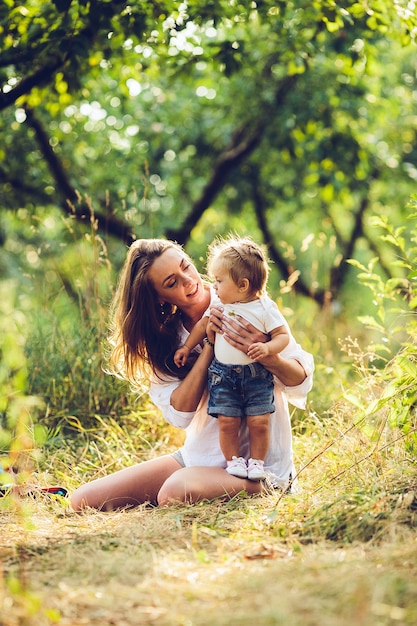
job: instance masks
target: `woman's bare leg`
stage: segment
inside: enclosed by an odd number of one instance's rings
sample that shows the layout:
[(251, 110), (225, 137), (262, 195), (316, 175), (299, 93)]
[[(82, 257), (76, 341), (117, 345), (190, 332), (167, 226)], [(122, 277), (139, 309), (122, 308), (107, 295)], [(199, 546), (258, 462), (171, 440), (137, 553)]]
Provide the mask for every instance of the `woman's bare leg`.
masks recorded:
[(119, 471), (112, 474), (83, 485), (74, 492), (71, 498), (71, 504), (74, 510), (78, 511), (90, 507), (107, 511), (128, 506), (136, 506), (145, 502), (156, 503), (160, 488), (170, 476), (180, 470), (182, 466), (170, 455), (146, 461)]
[(206, 499), (211, 500), (218, 497), (226, 497), (231, 498), (239, 492), (244, 491), (249, 494), (253, 494), (260, 493), (263, 489), (262, 483), (239, 478), (228, 474), (224, 469), (217, 467), (201, 467), (200, 466), (183, 468), (171, 475), (162, 486), (158, 496), (158, 504), (163, 505), (168, 505), (182, 502), (193, 503)]

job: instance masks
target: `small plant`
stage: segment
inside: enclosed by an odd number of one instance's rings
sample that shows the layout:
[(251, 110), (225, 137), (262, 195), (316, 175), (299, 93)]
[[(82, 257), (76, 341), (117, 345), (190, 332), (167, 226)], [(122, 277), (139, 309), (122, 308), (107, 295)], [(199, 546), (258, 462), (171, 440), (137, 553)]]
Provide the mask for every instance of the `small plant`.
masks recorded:
[(40, 397), (27, 395), (27, 364), (24, 348), (26, 339), (24, 331), (26, 326), (25, 314), (15, 308), (15, 300), (16, 286), (10, 281), (0, 283), (0, 468), (0, 486), (16, 483), (16, 488), (28, 478), (32, 471), (37, 452), (37, 445), (44, 442), (44, 429), (39, 425), (34, 424), (34, 419), (42, 406)]
[[(417, 230), (416, 200), (410, 202), (410, 208), (414, 209), (409, 218), (412, 225), (408, 232), (409, 238), (403, 236), (404, 228), (393, 228), (385, 219), (375, 218), (373, 224), (383, 229), (382, 238), (392, 246), (395, 266), (399, 268), (399, 276), (384, 281), (379, 270), (378, 259), (373, 259), (367, 267), (355, 260), (349, 262), (360, 270), (359, 281), (371, 291), (375, 312), (359, 319), (371, 335), (369, 344), (362, 347), (357, 339), (347, 338), (342, 344), (359, 377), (357, 383), (346, 388), (341, 397), (328, 412), (331, 418), (319, 426), (328, 439), (323, 444), (323, 436), (315, 434), (319, 449), (314, 453), (313, 428), (306, 442), (305, 436), (299, 440), (299, 447), (305, 445), (304, 462), (300, 464), (295, 478), (300, 481), (309, 480), (310, 494), (303, 521), (296, 530), (303, 539), (309, 541), (322, 538), (345, 542), (378, 540), (386, 533), (389, 525), (416, 526), (415, 512), (417, 504), (415, 471), (417, 444)], [(268, 519), (275, 528), (279, 522), (285, 500), (282, 493)]]
[[(392, 429), (400, 429), (404, 435), (407, 449), (414, 457), (417, 450), (416, 418), (417, 413), (417, 224), (417, 199), (413, 198), (409, 203), (411, 228), (409, 230), (409, 239), (403, 236), (406, 227), (394, 228), (384, 218), (374, 218), (373, 225), (383, 229), (382, 239), (391, 245), (394, 253), (392, 265), (400, 269), (401, 275), (384, 281), (377, 271), (378, 259), (372, 260), (366, 268), (355, 260), (349, 262), (359, 269), (358, 280), (372, 291), (376, 314), (360, 318), (375, 338), (366, 348), (366, 367), (359, 367), (363, 373), (362, 385), (370, 391), (368, 402), (363, 403), (363, 398), (357, 398), (356, 404), (361, 407), (367, 425), (382, 418), (382, 423)], [(363, 361), (363, 353), (358, 352), (359, 359)]]

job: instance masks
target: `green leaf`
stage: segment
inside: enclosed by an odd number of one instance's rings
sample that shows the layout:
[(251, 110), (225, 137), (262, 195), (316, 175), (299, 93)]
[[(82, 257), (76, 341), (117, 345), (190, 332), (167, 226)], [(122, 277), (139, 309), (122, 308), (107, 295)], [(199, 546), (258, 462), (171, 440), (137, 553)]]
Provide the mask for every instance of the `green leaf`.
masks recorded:
[(385, 333), (386, 331), (384, 327), (379, 323), (371, 316), (359, 316), (358, 319), (362, 324), (366, 326), (374, 329), (379, 331), (380, 332)]
[(343, 397), (349, 402), (362, 411), (364, 407), (363, 403), (363, 399), (359, 396), (356, 395), (349, 391), (343, 394)]

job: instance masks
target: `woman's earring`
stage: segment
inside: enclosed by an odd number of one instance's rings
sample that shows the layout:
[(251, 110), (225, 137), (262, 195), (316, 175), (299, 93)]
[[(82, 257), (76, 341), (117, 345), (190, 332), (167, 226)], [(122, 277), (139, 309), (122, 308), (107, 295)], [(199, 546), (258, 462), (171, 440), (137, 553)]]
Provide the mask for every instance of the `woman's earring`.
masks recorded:
[(164, 303), (160, 303), (160, 313), (162, 321), (163, 325), (164, 324), (170, 320), (175, 313), (177, 309), (177, 307), (176, 306), (166, 302)]

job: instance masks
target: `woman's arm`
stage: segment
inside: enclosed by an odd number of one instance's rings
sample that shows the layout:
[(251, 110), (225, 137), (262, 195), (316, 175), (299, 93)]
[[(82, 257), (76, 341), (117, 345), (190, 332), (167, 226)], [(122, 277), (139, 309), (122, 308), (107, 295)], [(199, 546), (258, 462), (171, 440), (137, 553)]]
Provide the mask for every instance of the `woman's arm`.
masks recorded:
[(290, 387), (300, 385), (306, 378), (306, 373), (301, 363), (294, 358), (290, 358), (288, 359), (281, 356), (281, 354), (276, 354), (263, 358), (259, 362), (283, 383), (283, 385)]
[[(211, 307), (210, 322), (216, 330), (218, 332), (222, 333), (227, 342), (234, 347), (242, 351), (246, 354), (250, 345), (255, 342), (264, 342), (268, 340), (268, 336), (257, 329), (249, 322), (240, 316), (238, 316), (233, 319), (228, 316), (224, 316), (221, 307)], [(279, 354), (266, 356), (259, 362), (274, 375), (286, 386), (299, 386), (306, 378), (306, 373), (301, 363), (294, 358), (285, 358)]]

